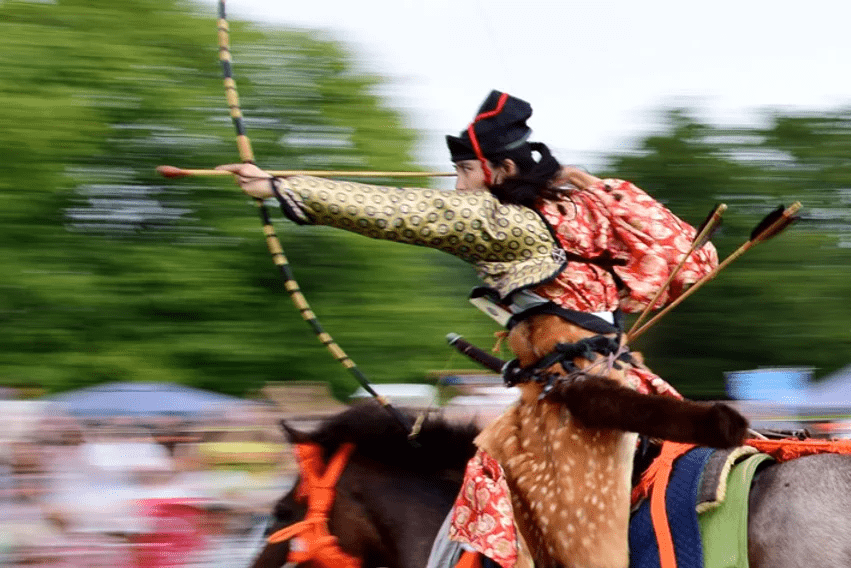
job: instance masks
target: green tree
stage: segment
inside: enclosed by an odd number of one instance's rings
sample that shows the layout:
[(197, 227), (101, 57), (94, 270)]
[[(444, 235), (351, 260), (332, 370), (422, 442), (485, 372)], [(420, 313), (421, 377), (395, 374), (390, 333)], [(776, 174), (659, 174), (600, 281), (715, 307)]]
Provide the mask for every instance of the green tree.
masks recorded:
[(818, 375), (826, 374), (848, 363), (851, 309), (843, 299), (851, 296), (849, 235), (851, 171), (846, 157), (851, 150), (851, 123), (847, 110), (793, 117), (779, 112), (767, 117), (765, 128), (722, 128), (700, 123), (686, 109), (668, 112), (668, 131), (648, 137), (632, 155), (612, 156), (608, 170), (633, 181), (664, 201), (685, 219), (698, 224), (715, 203), (724, 202), (729, 205), (722, 230), (713, 238), (722, 259), (744, 243), (759, 220), (779, 204), (802, 201), (802, 220), (776, 239), (751, 250), (664, 319), (633, 346), (645, 352), (652, 367), (691, 396), (715, 397), (723, 394), (723, 372), (767, 366), (814, 366)]
[[(153, 171), (161, 163), (200, 168), (238, 160), (219, 75), (215, 14), (178, 0), (60, 1), (53, 3), (7, 2), (0, 6), (5, 80), (1, 88), (4, 158), (0, 164), (0, 240), (4, 261), (3, 293), (0, 302), (0, 380), (9, 384), (37, 385), (52, 391), (109, 380), (164, 380), (241, 394), (272, 380), (303, 379), (328, 380), (342, 396), (358, 385), (324, 351), (291, 307), (266, 250), (253, 204), (227, 179), (163, 181)], [(446, 366), (450, 353), (442, 338), (449, 331), (488, 333), (487, 321), (464, 327), (476, 315), (464, 300), (473, 274), (435, 252), (367, 241), (359, 236), (280, 224), (280, 233), (300, 282), (326, 327), (374, 380), (421, 380), (425, 370)], [(371, 93), (380, 78), (353, 74), (348, 53), (339, 45), (305, 32), (262, 29), (232, 21), (236, 75), (256, 155), (267, 168), (406, 168), (415, 134), (401, 127), (399, 116)]]

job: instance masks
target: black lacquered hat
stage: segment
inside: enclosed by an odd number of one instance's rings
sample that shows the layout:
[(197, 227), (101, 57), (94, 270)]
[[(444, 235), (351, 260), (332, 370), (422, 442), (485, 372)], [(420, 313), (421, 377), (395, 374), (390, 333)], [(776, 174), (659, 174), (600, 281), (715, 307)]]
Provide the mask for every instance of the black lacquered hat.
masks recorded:
[(458, 137), (447, 135), (446, 140), (453, 162), (465, 160), (477, 159), (483, 162), (489, 157), (497, 157), (524, 144), (528, 139), (532, 131), (526, 124), (526, 120), (532, 115), (532, 109), (529, 103), (513, 96), (494, 90), (489, 95), (480, 107), (474, 120)]

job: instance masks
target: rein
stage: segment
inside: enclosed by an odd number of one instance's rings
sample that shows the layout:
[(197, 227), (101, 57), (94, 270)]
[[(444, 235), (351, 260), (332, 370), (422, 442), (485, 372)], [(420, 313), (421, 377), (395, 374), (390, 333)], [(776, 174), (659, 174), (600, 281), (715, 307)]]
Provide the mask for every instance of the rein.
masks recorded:
[(337, 537), (330, 534), (328, 526), (329, 513), (336, 494), (335, 487), (354, 449), (354, 445), (349, 443), (341, 445), (337, 452), (330, 459), (326, 468), (322, 458), (322, 449), (318, 444), (308, 443), (294, 446), (300, 470), (301, 480), (297, 489), (297, 497), (307, 499), (307, 512), (304, 519), (277, 531), (268, 537), (268, 543), (275, 544), (292, 540), (287, 562), (299, 564), (309, 562), (320, 568), (360, 568), (361, 560), (350, 555), (340, 548)]

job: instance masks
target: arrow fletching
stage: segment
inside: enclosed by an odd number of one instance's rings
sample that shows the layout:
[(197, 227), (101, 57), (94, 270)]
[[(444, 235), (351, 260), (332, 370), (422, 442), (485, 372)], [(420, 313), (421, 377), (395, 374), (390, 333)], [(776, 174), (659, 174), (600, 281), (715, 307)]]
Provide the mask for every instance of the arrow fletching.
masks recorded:
[(801, 202), (795, 202), (787, 208), (781, 206), (767, 215), (752, 232), (749, 240), (730, 255), (713, 270), (696, 282), (679, 297), (658, 313), (653, 318), (638, 329), (633, 328), (629, 333), (629, 340), (633, 340), (641, 335), (654, 325), (665, 315), (705, 284), (714, 278), (722, 270), (752, 247), (777, 235), (796, 220), (795, 214), (801, 207)]
[(757, 240), (761, 233), (765, 231), (777, 221), (780, 220), (785, 210), (785, 206), (781, 204), (774, 210), (764, 217), (762, 221), (753, 229), (750, 236), (750, 240), (753, 241)]
[(796, 202), (788, 207), (781, 205), (766, 216), (753, 230), (750, 237), (750, 241), (761, 242), (771, 239), (776, 236), (799, 218), (793, 216), (801, 207), (800, 202)]
[(722, 216), (727, 208), (726, 204), (720, 202), (697, 229), (695, 240), (693, 246), (693, 250), (697, 250), (703, 247), (712, 237), (721, 225), (723, 221)]
[(801, 202), (795, 202), (783, 211), (780, 218), (759, 237), (760, 241), (764, 241), (773, 238), (779, 234), (793, 223), (799, 219), (795, 214), (801, 209)]

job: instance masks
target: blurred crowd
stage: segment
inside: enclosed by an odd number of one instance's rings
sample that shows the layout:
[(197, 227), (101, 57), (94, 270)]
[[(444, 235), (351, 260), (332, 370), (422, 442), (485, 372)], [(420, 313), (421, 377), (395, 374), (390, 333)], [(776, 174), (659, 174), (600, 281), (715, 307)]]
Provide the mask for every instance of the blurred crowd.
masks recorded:
[(247, 567), (261, 546), (267, 517), (275, 500), (292, 485), (292, 471), (286, 467), (289, 452), (272, 416), (256, 410), (192, 417), (74, 417), (35, 401), (2, 401), (0, 420), (0, 566), (101, 567)]

